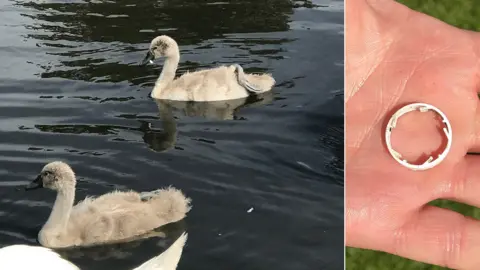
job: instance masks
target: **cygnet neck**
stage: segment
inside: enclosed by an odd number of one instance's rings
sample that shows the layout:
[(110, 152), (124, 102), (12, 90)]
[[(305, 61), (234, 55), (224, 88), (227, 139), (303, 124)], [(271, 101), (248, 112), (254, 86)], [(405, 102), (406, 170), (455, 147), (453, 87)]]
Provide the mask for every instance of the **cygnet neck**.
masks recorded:
[(75, 184), (71, 185), (64, 185), (61, 189), (57, 191), (56, 199), (50, 215), (47, 221), (41, 230), (54, 230), (59, 233), (65, 230), (67, 224), (69, 219), (75, 196)]
[(155, 84), (155, 86), (152, 91), (151, 95), (154, 99), (160, 97), (160, 93), (174, 80), (177, 68), (179, 63), (180, 57), (178, 49), (177, 49), (175, 53), (166, 57), (162, 71)]

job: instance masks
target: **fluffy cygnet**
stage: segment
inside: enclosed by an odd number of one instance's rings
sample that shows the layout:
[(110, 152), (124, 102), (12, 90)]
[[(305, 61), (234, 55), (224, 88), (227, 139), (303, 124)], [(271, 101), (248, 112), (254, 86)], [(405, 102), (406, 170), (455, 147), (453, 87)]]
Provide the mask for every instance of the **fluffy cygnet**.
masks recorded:
[(274, 78), (269, 74), (245, 74), (242, 67), (237, 64), (226, 66), (222, 66), (184, 74), (175, 80), (175, 75), (180, 59), (180, 52), (176, 41), (167, 35), (161, 35), (152, 40), (149, 50), (143, 62), (145, 64), (157, 58), (166, 57), (162, 71), (151, 93), (151, 98), (181, 101), (216, 101), (243, 98), (253, 94), (263, 93), (271, 90), (275, 83)]
[(42, 246), (54, 248), (76, 246), (95, 245), (129, 238), (146, 233), (165, 224), (178, 221), (184, 218), (186, 214), (190, 209), (190, 200), (181, 191), (171, 187), (148, 192), (140, 193), (133, 191), (114, 191), (95, 198), (89, 196), (74, 206), (76, 179), (73, 171), (70, 166), (63, 162), (57, 161), (46, 165), (37, 177), (26, 189), (48, 188), (57, 192), (57, 196), (51, 213), (47, 221), (39, 232), (38, 239)]

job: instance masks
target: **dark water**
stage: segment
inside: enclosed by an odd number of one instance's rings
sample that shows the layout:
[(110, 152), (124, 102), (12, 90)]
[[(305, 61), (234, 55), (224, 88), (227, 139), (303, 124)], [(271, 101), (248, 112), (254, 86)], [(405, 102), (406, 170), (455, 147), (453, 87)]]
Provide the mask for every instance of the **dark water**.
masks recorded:
[[(36, 244), (36, 234), (47, 217), (55, 196), (47, 190), (25, 192), (19, 189), (36, 175), (45, 163), (60, 159), (71, 164), (79, 179), (77, 199), (108, 192), (114, 188), (148, 190), (170, 185), (180, 188), (193, 199), (193, 209), (185, 220), (166, 229), (167, 239), (154, 239), (112, 247), (113, 253), (106, 247), (70, 253), (69, 258), (84, 269), (128, 269), (159, 253), (185, 229), (189, 237), (178, 269), (290, 269), (301, 270), (343, 269), (343, 94), (343, 1), (292, 2), (285, 0), (234, 0), (219, 2), (194, 0), (42, 1), (0, 1), (0, 246), (22, 243)], [(272, 94), (248, 100), (213, 104), (194, 104), (176, 103), (165, 106), (149, 98), (149, 92), (162, 67), (161, 61), (152, 66), (139, 66), (151, 39), (160, 34), (167, 34), (179, 41), (182, 57), (179, 72), (238, 62), (249, 72), (271, 72), (278, 83)], [(170, 105), (184, 110), (169, 110)]]

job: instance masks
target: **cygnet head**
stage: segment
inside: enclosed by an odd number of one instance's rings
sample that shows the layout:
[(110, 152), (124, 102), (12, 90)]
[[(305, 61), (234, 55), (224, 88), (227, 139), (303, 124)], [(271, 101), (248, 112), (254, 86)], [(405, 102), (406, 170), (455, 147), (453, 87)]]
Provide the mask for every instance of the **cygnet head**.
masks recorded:
[(76, 183), (75, 176), (73, 171), (69, 165), (63, 162), (59, 161), (55, 161), (47, 164), (43, 168), (40, 173), (33, 182), (32, 182), (24, 189), (31, 190), (41, 188), (46, 188), (58, 191), (62, 191), (70, 188), (74, 188)]
[(145, 64), (154, 60), (161, 57), (168, 57), (179, 56), (179, 51), (178, 46), (175, 40), (170, 37), (165, 35), (161, 35), (153, 39), (150, 45), (149, 50), (147, 54), (142, 63)]

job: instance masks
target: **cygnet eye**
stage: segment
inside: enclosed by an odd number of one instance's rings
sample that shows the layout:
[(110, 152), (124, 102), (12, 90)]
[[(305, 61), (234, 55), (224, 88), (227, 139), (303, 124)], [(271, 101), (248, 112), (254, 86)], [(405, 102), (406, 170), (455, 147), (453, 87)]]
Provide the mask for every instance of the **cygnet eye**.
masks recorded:
[(43, 174), (44, 176), (48, 176), (52, 174), (52, 172), (48, 171), (44, 171)]

